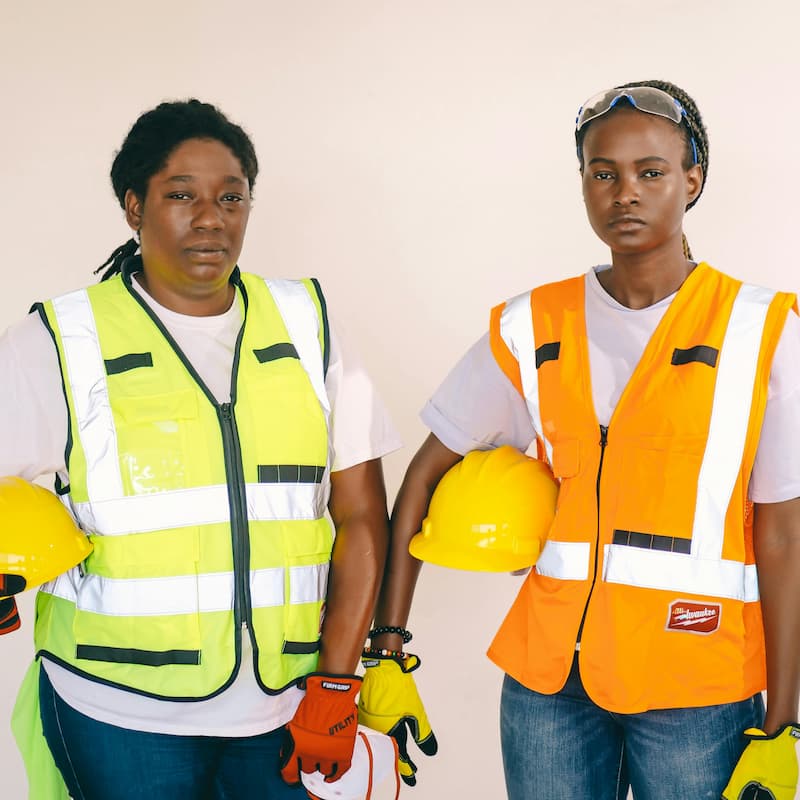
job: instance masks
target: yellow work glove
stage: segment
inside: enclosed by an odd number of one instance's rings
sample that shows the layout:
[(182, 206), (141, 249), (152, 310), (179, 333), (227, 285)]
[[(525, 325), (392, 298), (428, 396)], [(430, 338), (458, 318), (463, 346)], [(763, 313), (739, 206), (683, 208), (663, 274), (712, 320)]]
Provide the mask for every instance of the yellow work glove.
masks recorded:
[(416, 744), (425, 755), (432, 756), (436, 754), (438, 745), (416, 687), (412, 673), (422, 664), (416, 655), (406, 653), (405, 657), (365, 653), (362, 659), (365, 672), (359, 697), (358, 710), (359, 721), (362, 725), (390, 736), (396, 740), (399, 755), (398, 764), (400, 776), (408, 786), (416, 785), (416, 766), (408, 755), (407, 742), (409, 729)]
[(798, 783), (798, 762), (797, 745), (800, 740), (800, 724), (786, 724), (776, 733), (770, 736), (760, 729), (754, 728), (747, 729), (744, 733), (749, 742), (742, 755), (722, 796), (724, 800), (794, 800)]

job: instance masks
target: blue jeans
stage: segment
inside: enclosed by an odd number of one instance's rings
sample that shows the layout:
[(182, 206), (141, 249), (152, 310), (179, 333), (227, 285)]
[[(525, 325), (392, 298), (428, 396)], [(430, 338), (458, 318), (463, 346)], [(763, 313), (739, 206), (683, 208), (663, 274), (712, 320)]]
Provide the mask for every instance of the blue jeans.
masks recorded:
[(634, 714), (611, 713), (598, 707), (586, 694), (579, 675), (576, 658), (564, 689), (551, 696), (529, 690), (507, 675), (504, 681), (501, 699), (501, 739), (508, 800), (625, 800), (630, 787), (636, 800), (719, 799), (744, 748), (743, 730), (763, 724), (764, 706), (761, 694), (740, 702), (698, 708), (655, 710)]
[(235, 738), (171, 735), (134, 731), (99, 722), (76, 711), (58, 697), (43, 668), (40, 673), (40, 705), (44, 735), (74, 800), (298, 800), (307, 800), (307, 792), (300, 786), (287, 786), (279, 775), (279, 754), (284, 728), (258, 736)]

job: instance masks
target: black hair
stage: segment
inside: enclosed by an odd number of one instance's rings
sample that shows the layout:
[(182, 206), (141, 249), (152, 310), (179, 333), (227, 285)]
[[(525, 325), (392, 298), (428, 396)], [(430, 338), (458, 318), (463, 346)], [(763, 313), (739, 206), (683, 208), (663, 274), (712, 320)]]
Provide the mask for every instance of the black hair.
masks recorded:
[[(686, 207), (687, 211), (697, 203), (703, 191), (708, 176), (709, 150), (708, 134), (697, 105), (691, 96), (684, 90), (670, 82), (658, 80), (646, 80), (626, 83), (613, 88), (620, 89), (628, 87), (650, 87), (660, 89), (668, 94), (682, 105), (685, 111), (685, 115), (679, 128), (685, 144), (684, 169), (689, 169), (695, 162), (694, 151), (692, 147), (692, 137), (696, 146), (697, 162), (702, 168), (702, 181), (699, 193)], [(583, 142), (591, 121), (574, 133), (581, 172), (584, 168), (583, 153)], [(688, 243), (684, 235), (683, 241), (685, 256), (691, 260), (692, 256)], [(613, 109), (606, 113), (613, 113)]]
[[(113, 189), (121, 207), (125, 209), (125, 195), (129, 189), (144, 202), (150, 178), (164, 167), (173, 151), (186, 140), (198, 138), (216, 140), (228, 147), (239, 161), (252, 193), (258, 172), (258, 162), (252, 141), (240, 126), (232, 122), (215, 106), (193, 98), (185, 101), (164, 102), (141, 115), (132, 126), (113, 161), (110, 174)], [(123, 261), (137, 251), (138, 243), (134, 237), (111, 253), (104, 263), (95, 270), (95, 275), (108, 266), (100, 280), (105, 280), (119, 272)]]

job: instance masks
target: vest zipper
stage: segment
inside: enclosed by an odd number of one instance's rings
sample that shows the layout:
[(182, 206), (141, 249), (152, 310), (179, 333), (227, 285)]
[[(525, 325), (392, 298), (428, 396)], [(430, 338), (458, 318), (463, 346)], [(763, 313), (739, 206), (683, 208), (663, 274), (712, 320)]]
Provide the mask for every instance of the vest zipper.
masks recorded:
[(232, 548), (234, 571), (234, 618), (237, 638), (242, 627), (250, 627), (251, 605), (249, 582), (249, 530), (246, 500), (246, 491), (242, 463), (242, 456), (236, 423), (231, 403), (224, 403), (217, 407), (222, 434), (224, 456), (228, 477), (227, 485), (231, 519)]
[(596, 485), (596, 504), (597, 514), (596, 541), (592, 581), (583, 612), (579, 628), (577, 639), (579, 644), (581, 638), (589, 603), (596, 583), (597, 573), (599, 558), (600, 534), (600, 484), (604, 459), (605, 449), (608, 443), (608, 426), (600, 425), (600, 438), (599, 442), (600, 450), (600, 457), (597, 474)]

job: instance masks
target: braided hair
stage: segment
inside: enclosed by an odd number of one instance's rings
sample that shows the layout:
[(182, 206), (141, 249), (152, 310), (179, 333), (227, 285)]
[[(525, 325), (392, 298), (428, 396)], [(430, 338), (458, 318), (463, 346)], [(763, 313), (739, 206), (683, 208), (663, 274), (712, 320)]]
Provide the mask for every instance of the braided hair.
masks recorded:
[[(129, 189), (144, 202), (150, 178), (162, 169), (175, 149), (186, 140), (198, 138), (216, 140), (228, 147), (239, 161), (252, 192), (258, 172), (258, 162), (253, 144), (246, 132), (238, 125), (232, 122), (215, 106), (192, 98), (185, 101), (163, 102), (153, 109), (142, 114), (133, 125), (114, 159), (110, 174), (113, 190), (121, 207), (125, 209), (125, 195)], [(136, 253), (140, 243), (135, 238), (131, 238), (112, 252), (109, 256), (93, 273), (97, 274), (104, 270), (100, 280), (105, 280), (119, 272), (123, 261)]]
[[(686, 171), (695, 163), (692, 142), (693, 137), (696, 146), (697, 162), (702, 168), (702, 182), (698, 194), (686, 207), (687, 211), (697, 203), (707, 181), (709, 158), (709, 144), (707, 131), (696, 103), (688, 93), (674, 84), (659, 80), (644, 80), (646, 81), (629, 82), (613, 88), (618, 89), (640, 87), (650, 87), (662, 90), (679, 102), (683, 107), (686, 113), (679, 128), (685, 144), (685, 152), (683, 167)], [(583, 141), (591, 121), (575, 133), (578, 156), (582, 172), (584, 167), (583, 154)], [(688, 260), (692, 260), (691, 251), (684, 235), (683, 242), (684, 253)], [(612, 113), (620, 106), (616, 106), (606, 113)]]

